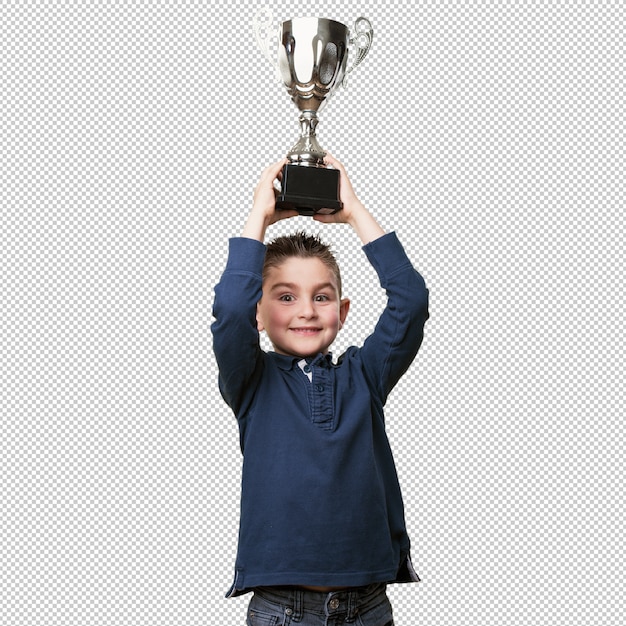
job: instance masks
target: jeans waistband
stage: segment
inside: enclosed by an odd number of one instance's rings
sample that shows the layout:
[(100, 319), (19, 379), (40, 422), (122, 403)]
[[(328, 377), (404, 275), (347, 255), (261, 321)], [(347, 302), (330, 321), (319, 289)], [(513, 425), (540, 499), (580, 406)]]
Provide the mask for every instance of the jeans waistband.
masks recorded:
[(293, 587), (259, 587), (254, 590), (255, 594), (267, 601), (285, 608), (291, 609), (294, 621), (299, 620), (304, 612), (328, 616), (340, 614), (346, 614), (346, 621), (352, 621), (358, 611), (364, 612), (376, 606), (386, 599), (386, 583), (375, 583), (370, 585), (331, 592), (319, 592)]

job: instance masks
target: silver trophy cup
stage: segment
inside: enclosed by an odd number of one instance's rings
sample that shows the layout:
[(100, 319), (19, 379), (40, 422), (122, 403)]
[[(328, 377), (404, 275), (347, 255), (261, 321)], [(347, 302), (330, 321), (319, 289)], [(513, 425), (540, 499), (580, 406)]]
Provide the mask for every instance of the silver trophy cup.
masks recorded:
[[(302, 214), (333, 213), (343, 208), (339, 196), (339, 172), (324, 165), (325, 152), (317, 140), (318, 113), (337, 89), (345, 84), (346, 77), (365, 57), (371, 46), (373, 35), (371, 23), (363, 17), (356, 20), (352, 31), (342, 23), (329, 19), (309, 17), (293, 19), (280, 23), (277, 32), (272, 26), (272, 16), (269, 9), (262, 9), (252, 21), (258, 45), (276, 69), (292, 100), (300, 112), (300, 138), (287, 154), (288, 163), (282, 170), (281, 188), (276, 207), (282, 209), (296, 209)], [(277, 48), (276, 61), (272, 55)]]

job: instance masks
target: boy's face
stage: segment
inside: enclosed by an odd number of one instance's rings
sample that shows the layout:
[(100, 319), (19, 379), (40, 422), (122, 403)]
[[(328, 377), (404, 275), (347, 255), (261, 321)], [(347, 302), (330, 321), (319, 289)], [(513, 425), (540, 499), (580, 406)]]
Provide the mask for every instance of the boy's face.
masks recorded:
[(263, 284), (262, 298), (257, 305), (257, 323), (259, 331), (266, 331), (277, 353), (301, 357), (308, 357), (327, 352), (344, 322), (349, 308), (349, 299), (340, 299), (335, 274), (318, 258), (308, 258), (290, 257), (277, 267), (271, 267)]

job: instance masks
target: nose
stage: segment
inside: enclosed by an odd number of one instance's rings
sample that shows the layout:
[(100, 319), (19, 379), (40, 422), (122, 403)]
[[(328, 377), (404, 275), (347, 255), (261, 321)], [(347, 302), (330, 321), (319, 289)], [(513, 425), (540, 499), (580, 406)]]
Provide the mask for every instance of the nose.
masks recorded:
[(300, 302), (299, 317), (309, 319), (316, 317), (317, 313), (313, 302), (307, 299)]

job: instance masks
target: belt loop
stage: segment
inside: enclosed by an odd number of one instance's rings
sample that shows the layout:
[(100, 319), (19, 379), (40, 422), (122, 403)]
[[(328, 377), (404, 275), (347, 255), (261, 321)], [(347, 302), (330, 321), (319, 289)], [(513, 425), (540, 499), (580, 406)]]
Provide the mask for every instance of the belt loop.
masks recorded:
[(293, 598), (293, 614), (292, 618), (294, 622), (300, 622), (303, 617), (303, 601), (304, 591), (299, 589), (294, 589)]
[(356, 590), (348, 591), (347, 607), (347, 611), (346, 622), (354, 622), (356, 618), (358, 611), (358, 593)]

